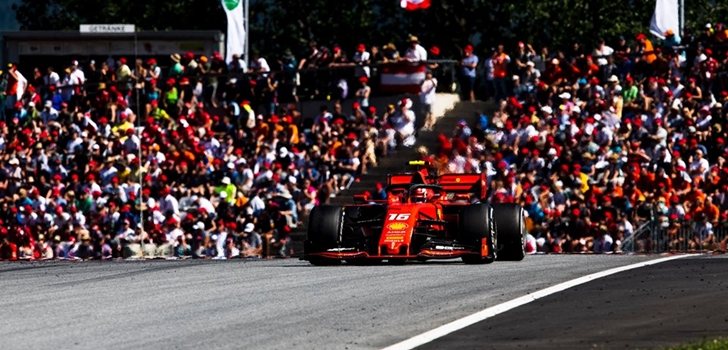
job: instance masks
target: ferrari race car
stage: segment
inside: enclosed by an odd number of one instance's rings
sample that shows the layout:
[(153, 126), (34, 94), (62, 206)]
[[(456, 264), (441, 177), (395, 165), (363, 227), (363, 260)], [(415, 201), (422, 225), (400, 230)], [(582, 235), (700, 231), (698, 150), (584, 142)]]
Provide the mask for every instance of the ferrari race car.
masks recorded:
[(409, 164), (417, 167), (416, 171), (388, 175), (387, 183), (387, 199), (380, 201), (371, 200), (362, 195), (355, 196), (354, 204), (342, 206), (324, 205), (315, 207), (309, 216), (307, 236), (302, 259), (314, 265), (334, 265), (344, 261), (355, 264), (387, 260), (392, 263), (417, 260), (461, 258), (466, 264), (488, 264), (496, 260), (519, 261), (525, 257), (524, 246), (525, 228), (522, 208), (516, 204), (488, 204), (480, 201), (486, 197), (486, 179), (484, 174), (449, 174), (437, 175), (422, 161), (413, 161)]

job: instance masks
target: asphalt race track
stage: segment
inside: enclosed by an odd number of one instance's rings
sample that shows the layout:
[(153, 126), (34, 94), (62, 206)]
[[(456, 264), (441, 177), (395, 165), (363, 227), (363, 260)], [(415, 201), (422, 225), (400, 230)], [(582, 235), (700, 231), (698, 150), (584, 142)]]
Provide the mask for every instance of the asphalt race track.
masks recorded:
[(709, 339), (728, 336), (728, 258), (722, 256), (679, 259), (616, 274), (552, 295), (515, 309), (441, 338), (420, 348), (429, 349), (657, 349)]
[[(315, 267), (299, 260), (241, 261), (42, 262), (0, 264), (0, 342), (2, 349), (186, 349), (190, 348), (263, 349), (379, 349), (489, 307), (559, 283), (599, 271), (657, 258), (653, 256), (548, 255), (527, 257), (523, 262), (499, 262), (484, 266), (464, 265), (458, 262), (433, 262), (402, 265)], [(620, 273), (535, 301), (424, 345), (430, 348), (543, 348), (551, 343), (556, 348), (623, 347), (633, 344), (642, 348), (710, 334), (728, 335), (728, 259), (720, 257), (682, 259)], [(679, 328), (683, 333), (673, 333), (672, 328)], [(636, 343), (635, 339), (654, 339)], [(676, 310), (690, 311), (677, 315)]]

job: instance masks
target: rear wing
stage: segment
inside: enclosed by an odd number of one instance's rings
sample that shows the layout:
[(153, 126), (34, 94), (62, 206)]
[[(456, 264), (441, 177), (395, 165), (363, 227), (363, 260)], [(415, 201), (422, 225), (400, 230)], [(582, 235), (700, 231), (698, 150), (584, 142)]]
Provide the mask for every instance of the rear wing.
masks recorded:
[(487, 182), (485, 173), (479, 174), (444, 174), (439, 176), (437, 180), (437, 185), (441, 186), (445, 192), (457, 194), (469, 194), (480, 199), (486, 198), (487, 192)]
[(388, 186), (404, 185), (413, 184), (423, 184), (427, 183), (422, 175), (419, 171), (414, 173), (404, 173), (392, 174), (388, 175), (387, 182)]
[(387, 186), (392, 186), (412, 184), (429, 184), (434, 182), (437, 178), (436, 169), (429, 162), (422, 160), (413, 160), (408, 162), (408, 166), (412, 167), (416, 171), (392, 174), (388, 175), (387, 182)]

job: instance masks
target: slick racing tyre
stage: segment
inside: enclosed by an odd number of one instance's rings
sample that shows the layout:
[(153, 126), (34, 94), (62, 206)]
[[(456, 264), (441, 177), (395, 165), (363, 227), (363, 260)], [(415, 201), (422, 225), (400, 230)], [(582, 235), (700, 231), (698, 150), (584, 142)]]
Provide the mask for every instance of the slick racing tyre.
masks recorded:
[(493, 213), (497, 235), (498, 249), (498, 260), (503, 261), (520, 261), (524, 259), (525, 255), (524, 245), (526, 232), (522, 209), (520, 205), (509, 203), (495, 204)]
[[(341, 234), (342, 230), (344, 209), (338, 206), (318, 206), (313, 209), (310, 215), (304, 254), (322, 252), (328, 249), (337, 247), (341, 240)], [(340, 263), (339, 259), (329, 259), (313, 256), (309, 256), (307, 260), (314, 265), (331, 265)]]
[[(487, 255), (467, 255), (462, 257), (463, 262), (467, 264), (488, 264), (493, 262), (496, 258), (496, 237), (492, 222), (492, 208), (487, 204), (474, 204), (463, 208), (459, 217), (460, 221), (459, 223), (460, 241), (464, 244), (477, 248), (477, 252), (482, 252), (486, 248), (487, 250)], [(482, 247), (484, 243), (486, 247)]]

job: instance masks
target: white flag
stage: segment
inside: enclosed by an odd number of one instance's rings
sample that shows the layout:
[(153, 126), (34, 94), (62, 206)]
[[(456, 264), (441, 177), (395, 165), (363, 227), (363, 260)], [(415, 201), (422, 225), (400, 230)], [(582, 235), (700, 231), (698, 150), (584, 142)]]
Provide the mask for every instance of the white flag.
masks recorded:
[(665, 39), (665, 34), (669, 29), (675, 34), (676, 38), (679, 37), (679, 7), (678, 0), (656, 0), (656, 4), (655, 11), (652, 17), (650, 27), (650, 32), (657, 37), (661, 39)]
[(245, 31), (242, 0), (221, 0), (223, 7), (226, 12), (228, 25), (226, 37), (227, 41), (226, 50), (226, 62), (230, 63), (233, 54), (244, 55), (245, 40), (247, 39)]

